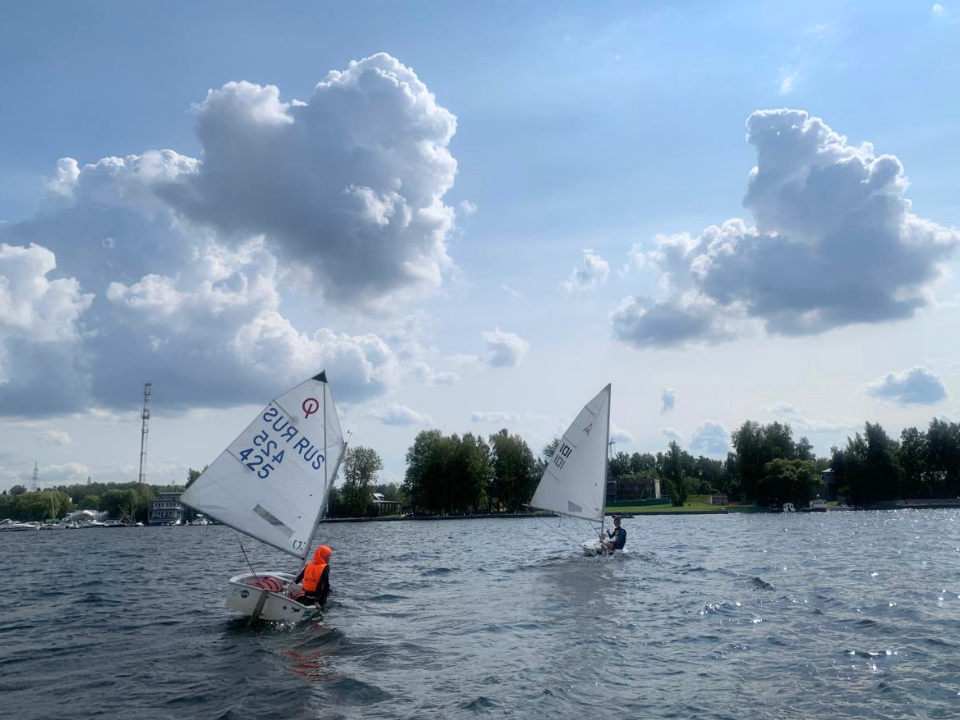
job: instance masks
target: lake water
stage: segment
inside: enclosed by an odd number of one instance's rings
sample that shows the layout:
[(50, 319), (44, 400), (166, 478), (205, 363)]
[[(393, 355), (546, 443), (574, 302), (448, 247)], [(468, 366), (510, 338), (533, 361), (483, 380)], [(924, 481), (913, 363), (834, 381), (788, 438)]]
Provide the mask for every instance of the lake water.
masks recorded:
[[(225, 579), (246, 568), (234, 532), (224, 527), (142, 528), (0, 534), (4, 590), (0, 597), (0, 712), (2, 718), (456, 718), (480, 716), (519, 718), (960, 718), (960, 512), (943, 510), (792, 515), (645, 517), (625, 520), (629, 552), (614, 558), (580, 558), (576, 545), (587, 536), (585, 523), (540, 519), (322, 525), (318, 538), (333, 546), (332, 596), (322, 621), (295, 627), (245, 627), (222, 604)], [(244, 541), (255, 566), (290, 570), (295, 562), (252, 541)]]

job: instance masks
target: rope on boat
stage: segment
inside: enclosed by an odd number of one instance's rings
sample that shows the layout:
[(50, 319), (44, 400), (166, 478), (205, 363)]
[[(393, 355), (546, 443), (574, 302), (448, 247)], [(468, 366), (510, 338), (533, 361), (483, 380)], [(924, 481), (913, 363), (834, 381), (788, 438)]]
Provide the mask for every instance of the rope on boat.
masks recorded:
[(260, 581), (252, 565), (242, 544), (239, 533), (236, 533), (237, 537), (238, 543), (243, 554), (247, 564), (257, 583), (261, 582)]

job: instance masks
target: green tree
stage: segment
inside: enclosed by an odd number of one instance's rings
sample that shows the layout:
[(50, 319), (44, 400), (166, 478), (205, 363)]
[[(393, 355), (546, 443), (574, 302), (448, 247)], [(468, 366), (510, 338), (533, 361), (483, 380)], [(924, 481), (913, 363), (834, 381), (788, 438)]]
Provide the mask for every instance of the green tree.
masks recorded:
[(934, 418), (930, 423), (927, 433), (928, 452), (927, 463), (931, 476), (934, 492), (941, 497), (957, 497), (960, 493), (960, 423), (954, 423)]
[(376, 481), (379, 473), (383, 468), (383, 463), (376, 451), (371, 448), (360, 446), (355, 446), (348, 449), (344, 457), (343, 465), (344, 469), (344, 482), (341, 489), (343, 501), (352, 517), (363, 517), (367, 515), (372, 501), (372, 488)]
[(674, 506), (683, 506), (688, 498), (688, 489), (683, 467), (683, 452), (680, 447), (675, 441), (671, 441), (664, 456), (663, 467), (663, 477), (667, 484), (668, 490)]
[(490, 437), (492, 476), (490, 494), (497, 499), (498, 503), (507, 510), (513, 512), (520, 510), (523, 505), (530, 502), (540, 477), (540, 467), (526, 442), (518, 435), (512, 435), (504, 429)]
[(789, 502), (798, 507), (806, 507), (818, 491), (821, 482), (815, 466), (811, 461), (777, 458), (766, 465), (764, 477), (757, 484), (757, 502), (765, 505), (771, 503), (780, 504)]
[(866, 423), (863, 437), (858, 432), (854, 438), (848, 439), (847, 446), (841, 451), (834, 448), (832, 467), (840, 485), (842, 494), (855, 504), (870, 504), (899, 497), (902, 471), (899, 461), (899, 448), (897, 442), (891, 439), (879, 424)]
[(931, 497), (933, 493), (932, 479), (928, 464), (929, 446), (926, 433), (913, 427), (903, 429), (901, 436), (899, 456), (903, 473), (902, 496), (912, 498)]
[(21, 484), (17, 484), (10, 488), (9, 494), (12, 496), (16, 496), (27, 492), (27, 488)]

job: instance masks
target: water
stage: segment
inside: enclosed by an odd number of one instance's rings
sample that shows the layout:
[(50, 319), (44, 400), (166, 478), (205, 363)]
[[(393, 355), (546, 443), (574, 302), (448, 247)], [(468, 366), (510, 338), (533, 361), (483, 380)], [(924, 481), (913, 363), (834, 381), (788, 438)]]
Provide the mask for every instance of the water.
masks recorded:
[[(0, 714), (5, 718), (455, 718), (481, 716), (516, 718), (960, 718), (960, 514), (956, 510), (780, 515), (627, 518), (628, 554), (615, 558), (579, 558), (573, 540), (587, 539), (582, 524), (532, 519), (323, 525), (320, 534), (334, 548), (333, 595), (321, 624), (249, 629), (223, 606), (223, 580), (245, 567), (233, 531), (222, 527), (144, 528), (0, 534), (4, 591), (0, 597)], [(251, 541), (244, 543), (256, 566), (290, 569), (287, 558)]]

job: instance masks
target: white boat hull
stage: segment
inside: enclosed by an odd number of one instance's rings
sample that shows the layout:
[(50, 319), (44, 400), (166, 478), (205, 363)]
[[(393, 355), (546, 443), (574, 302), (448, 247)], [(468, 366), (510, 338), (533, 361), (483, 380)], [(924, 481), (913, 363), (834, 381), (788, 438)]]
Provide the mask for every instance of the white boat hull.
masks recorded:
[(280, 622), (300, 622), (320, 614), (319, 605), (304, 605), (287, 596), (283, 591), (275, 592), (256, 586), (256, 582), (271, 578), (276, 579), (283, 586), (291, 584), (295, 577), (290, 573), (267, 571), (254, 575), (250, 573), (234, 576), (229, 581), (226, 603), (229, 608), (248, 617), (254, 616), (262, 598), (264, 600), (258, 616), (260, 620)]
[(616, 551), (606, 548), (598, 539), (584, 541), (581, 545), (584, 555), (589, 557), (605, 555), (613, 555)]

